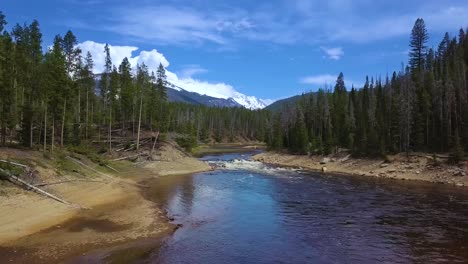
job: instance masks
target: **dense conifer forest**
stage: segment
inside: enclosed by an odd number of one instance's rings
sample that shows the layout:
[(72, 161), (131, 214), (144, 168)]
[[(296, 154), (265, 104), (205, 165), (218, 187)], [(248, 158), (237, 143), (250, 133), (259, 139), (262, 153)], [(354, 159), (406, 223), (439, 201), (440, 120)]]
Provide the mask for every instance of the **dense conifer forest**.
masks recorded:
[(93, 140), (106, 143), (107, 151), (112, 152), (112, 139), (116, 137), (128, 137), (139, 138), (141, 131), (178, 132), (188, 135), (191, 141), (209, 141), (262, 140), (265, 133), (264, 122), (268, 114), (266, 111), (252, 111), (242, 108), (214, 108), (177, 103), (167, 102), (167, 81), (164, 67), (160, 65), (156, 73), (150, 71), (146, 65), (131, 65), (126, 57), (122, 62), (112, 62), (108, 44), (103, 51), (105, 55), (105, 71), (101, 74), (93, 74), (94, 61), (90, 53), (84, 54), (77, 48), (78, 40), (71, 31), (55, 36), (52, 47), (44, 48), (41, 30), (38, 21), (34, 20), (31, 24), (16, 24), (9, 33), (5, 28), (7, 22), (5, 16), (0, 11), (0, 96), (0, 145), (21, 145), (30, 148), (40, 148), (44, 151), (53, 151), (54, 147), (63, 147), (67, 145), (76, 145)]
[(241, 139), (265, 141), (272, 150), (285, 150), (299, 154), (328, 154), (343, 148), (348, 149), (356, 156), (372, 156), (390, 153), (418, 151), (435, 153), (450, 152), (454, 161), (463, 158), (468, 144), (468, 36), (462, 28), (456, 38), (446, 33), (437, 48), (427, 48), (428, 35), (423, 18), (416, 21), (410, 36), (410, 48), (408, 65), (388, 76), (366, 77), (364, 87), (346, 87), (343, 74), (338, 75), (334, 89), (323, 88), (313, 93), (304, 94), (295, 105), (284, 105), (281, 111), (258, 110), (254, 111), (242, 108), (219, 108), (167, 102), (167, 81), (164, 67), (160, 65), (156, 72), (150, 72), (146, 65), (131, 65), (126, 57), (122, 62), (112, 62), (108, 44), (103, 51), (105, 55), (105, 71), (97, 76), (93, 72), (94, 61), (89, 53), (83, 54), (77, 47), (78, 41), (71, 31), (55, 36), (52, 47), (44, 48), (39, 22), (35, 20), (30, 24), (16, 24), (9, 33), (5, 28), (7, 22), (5, 17), (0, 11), (0, 132), (0, 145), (20, 144), (29, 148), (40, 148), (47, 152), (66, 145), (76, 145), (93, 140), (107, 143), (108, 150), (112, 152), (112, 138), (117, 137), (130, 137), (139, 138), (141, 131), (177, 132), (185, 134), (195, 141), (235, 141)]
[(317, 92), (303, 95), (298, 104), (293, 106), (286, 106), (273, 116), (271, 133), (268, 138), (268, 144), (273, 149), (287, 149), (291, 152), (304, 154), (308, 153), (326, 154), (336, 151), (338, 147), (350, 149), (353, 154), (361, 156), (384, 155), (388, 153), (417, 151), (426, 152), (450, 152), (454, 161), (461, 159), (468, 145), (468, 34), (461, 28), (458, 36), (450, 36), (447, 32), (436, 49), (427, 47), (428, 35), (423, 19), (417, 19), (410, 36), (410, 46), (408, 66), (402, 66), (401, 70), (387, 76), (366, 77), (365, 84), (363, 88), (345, 87), (344, 75), (340, 74), (333, 89), (321, 89)]

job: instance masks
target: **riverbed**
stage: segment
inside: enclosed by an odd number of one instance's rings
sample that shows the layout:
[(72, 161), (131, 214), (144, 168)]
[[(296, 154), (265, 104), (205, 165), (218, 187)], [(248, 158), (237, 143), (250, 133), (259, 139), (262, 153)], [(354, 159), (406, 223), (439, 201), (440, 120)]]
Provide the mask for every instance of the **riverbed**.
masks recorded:
[[(468, 193), (462, 188), (423, 182), (405, 182), (379, 178), (325, 174), (289, 168), (277, 167), (251, 160), (252, 154), (238, 153), (201, 157), (217, 169), (213, 171), (189, 175), (175, 175), (147, 179), (141, 191), (146, 201), (151, 201), (167, 214), (173, 225), (180, 228), (164, 237), (147, 237), (107, 248), (96, 245), (96, 250), (89, 250), (77, 256), (69, 255), (66, 263), (252, 263), (468, 263)], [(120, 227), (112, 226), (105, 222), (84, 223), (80, 221), (71, 223), (74, 232), (86, 234), (91, 227), (109, 234), (118, 234)], [(53, 235), (64, 228), (60, 227), (55, 233), (45, 232), (35, 235), (37, 239), (47, 239), (47, 243), (55, 243)], [(14, 248), (15, 252), (34, 253), (35, 248)]]
[(146, 262), (159, 263), (468, 263), (468, 194), (458, 188), (433, 184), (399, 182), (383, 179), (370, 179), (366, 177), (324, 175), (311, 172), (271, 167), (258, 162), (250, 161), (248, 154), (230, 154), (218, 156), (208, 156), (203, 159), (219, 167), (216, 171), (186, 176), (167, 177), (155, 181), (149, 193), (152, 199), (158, 200), (180, 228), (144, 258)]

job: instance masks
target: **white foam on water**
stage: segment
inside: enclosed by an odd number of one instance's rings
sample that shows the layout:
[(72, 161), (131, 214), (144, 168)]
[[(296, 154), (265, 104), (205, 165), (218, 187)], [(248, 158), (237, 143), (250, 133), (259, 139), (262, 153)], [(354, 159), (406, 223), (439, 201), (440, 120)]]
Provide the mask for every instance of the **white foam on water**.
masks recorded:
[(262, 173), (267, 174), (279, 174), (285, 172), (298, 171), (297, 169), (287, 168), (273, 167), (257, 161), (241, 159), (237, 159), (230, 161), (219, 161), (209, 162), (215, 165), (218, 169), (231, 170), (245, 170), (249, 171)]

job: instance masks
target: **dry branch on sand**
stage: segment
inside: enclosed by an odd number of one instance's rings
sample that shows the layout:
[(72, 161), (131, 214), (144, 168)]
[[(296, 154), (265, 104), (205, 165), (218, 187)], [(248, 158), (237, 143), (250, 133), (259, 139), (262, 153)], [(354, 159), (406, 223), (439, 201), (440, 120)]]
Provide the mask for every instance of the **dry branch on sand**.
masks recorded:
[[(67, 201), (54, 195), (28, 183), (20, 178), (3, 169), (0, 169), (0, 172), (6, 176), (8, 180), (14, 184), (18, 185), (28, 190), (31, 190), (35, 192), (43, 195), (54, 200), (67, 205), (75, 208), (88, 209), (79, 205), (74, 204)], [(32, 174), (32, 170), (27, 166), (26, 165), (8, 161), (2, 160), (0, 160), (0, 162), (4, 162), (5, 163), (23, 168), (25, 173), (30, 174)]]

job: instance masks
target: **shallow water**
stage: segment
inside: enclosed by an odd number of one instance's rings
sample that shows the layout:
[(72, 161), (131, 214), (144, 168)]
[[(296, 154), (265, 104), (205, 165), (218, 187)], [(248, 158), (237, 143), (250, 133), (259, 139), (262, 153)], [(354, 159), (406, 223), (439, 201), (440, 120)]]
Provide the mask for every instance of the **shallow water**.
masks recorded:
[(151, 198), (162, 202), (174, 222), (183, 225), (157, 249), (147, 256), (144, 262), (163, 263), (468, 263), (468, 192), (463, 189), (424, 183), (414, 183), (357, 177), (323, 175), (288, 169), (277, 169), (257, 162), (247, 161), (248, 155), (231, 154), (219, 156), (208, 156), (203, 159), (214, 163), (224, 169), (190, 176), (174, 176), (162, 178), (154, 182), (149, 194)]

